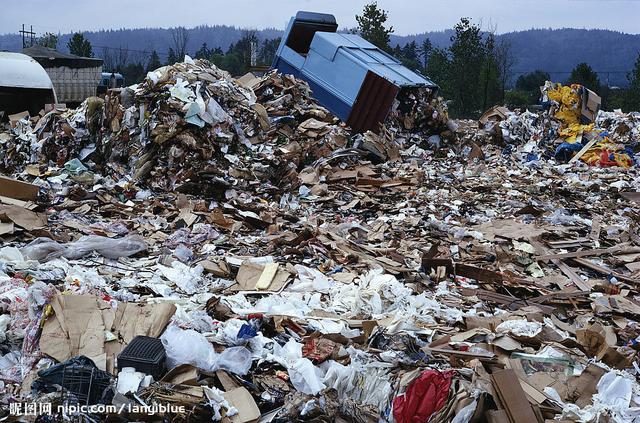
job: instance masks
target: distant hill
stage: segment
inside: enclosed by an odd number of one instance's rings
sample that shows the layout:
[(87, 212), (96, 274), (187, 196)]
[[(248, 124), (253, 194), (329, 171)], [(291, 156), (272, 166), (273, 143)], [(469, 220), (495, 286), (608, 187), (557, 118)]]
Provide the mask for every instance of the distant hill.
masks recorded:
[[(640, 36), (605, 30), (561, 29), (533, 29), (503, 34), (499, 36), (510, 41), (517, 62), (514, 68), (514, 76), (538, 69), (551, 73), (554, 80), (562, 81), (568, 77), (572, 68), (579, 62), (586, 62), (599, 72), (602, 83), (609, 81), (609, 85), (625, 86), (627, 82), (626, 75), (632, 68), (640, 49)], [(106, 30), (84, 33), (93, 45), (96, 56), (100, 57), (105, 47), (113, 49), (124, 48), (129, 49), (129, 60), (146, 61), (149, 52), (155, 49), (164, 60), (172, 37), (169, 30), (160, 28), (133, 29)], [(190, 30), (189, 51), (193, 53), (205, 42), (211, 47), (220, 47), (225, 50), (242, 36), (243, 30), (232, 26), (200, 26)], [(447, 30), (404, 36), (392, 36), (391, 43), (403, 45), (413, 40), (420, 44), (427, 36), (436, 47), (445, 47), (449, 45), (453, 30)], [(0, 35), (0, 50), (19, 51), (22, 45), (20, 35)], [(260, 39), (269, 39), (281, 36), (282, 31), (278, 29), (264, 29), (257, 32)], [(59, 45), (61, 50), (65, 51), (70, 34), (62, 34)]]
[[(513, 53), (517, 61), (513, 69), (515, 78), (522, 74), (539, 69), (549, 72), (554, 81), (563, 81), (567, 79), (572, 69), (580, 62), (587, 62), (598, 72), (602, 84), (608, 81), (610, 86), (624, 86), (628, 84), (627, 73), (631, 71), (640, 50), (640, 34), (627, 34), (615, 31), (574, 29), (533, 29), (502, 34), (497, 38), (509, 40)], [(419, 45), (427, 36), (435, 47), (448, 47), (453, 30), (404, 36), (392, 36), (392, 45), (398, 44), (402, 45), (415, 40)]]

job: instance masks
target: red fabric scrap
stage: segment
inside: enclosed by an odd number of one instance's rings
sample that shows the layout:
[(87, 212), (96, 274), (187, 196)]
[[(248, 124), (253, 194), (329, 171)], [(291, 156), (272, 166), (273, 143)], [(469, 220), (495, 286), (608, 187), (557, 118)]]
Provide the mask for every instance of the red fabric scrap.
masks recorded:
[(397, 423), (427, 423), (431, 416), (436, 412), (443, 408), (446, 404), (454, 371), (441, 372), (434, 370), (427, 370), (412, 382), (404, 394), (400, 395), (393, 400), (393, 415)]

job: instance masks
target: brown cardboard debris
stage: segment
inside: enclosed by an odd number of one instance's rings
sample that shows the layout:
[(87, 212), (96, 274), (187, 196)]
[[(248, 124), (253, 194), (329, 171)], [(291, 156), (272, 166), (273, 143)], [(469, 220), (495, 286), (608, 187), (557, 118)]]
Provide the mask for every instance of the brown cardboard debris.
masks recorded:
[[(115, 312), (108, 303), (94, 296), (86, 295), (67, 295), (55, 294), (51, 304), (55, 314), (45, 321), (40, 340), (40, 348), (43, 353), (52, 357), (61, 362), (78, 355), (84, 355), (101, 364), (100, 369), (114, 371), (114, 357), (136, 336), (141, 335), (159, 337), (164, 330), (175, 311), (175, 305), (167, 303), (153, 305), (147, 304), (123, 303)], [(110, 341), (105, 338), (105, 332), (112, 332), (117, 340)]]
[(47, 223), (47, 218), (45, 214), (34, 212), (19, 206), (13, 205), (0, 204), (0, 221), (5, 223), (12, 222), (28, 231), (32, 231), (32, 230), (45, 227)]
[(599, 111), (602, 100), (597, 94), (587, 88), (583, 87), (582, 102), (581, 114), (583, 118), (583, 121), (587, 123), (595, 120), (597, 112)]
[(261, 414), (258, 407), (249, 391), (245, 387), (240, 387), (224, 393), (224, 396), (227, 401), (238, 410), (238, 413), (225, 419), (232, 423), (253, 423), (257, 422)]
[(36, 185), (32, 184), (1, 176), (0, 177), (0, 195), (20, 200), (31, 201), (36, 201), (38, 194), (40, 188)]
[[(257, 77), (252, 73), (250, 72), (237, 79), (237, 82), (241, 85), (252, 89), (258, 86), (262, 80), (262, 79)], [(213, 80), (216, 81), (215, 77)]]
[(492, 373), (491, 378), (511, 423), (530, 422), (535, 422), (539, 421), (534, 413), (528, 400), (527, 399), (518, 379), (513, 370), (509, 369), (505, 369)]
[[(236, 285), (231, 286), (230, 290), (237, 291), (265, 291), (278, 292), (287, 284), (290, 278), (290, 273), (283, 269), (276, 266), (274, 273), (274, 267), (269, 264), (263, 264), (253, 263), (249, 261), (244, 261), (240, 267), (236, 279)], [(259, 288), (258, 284), (264, 273), (265, 275), (263, 281), (269, 280), (268, 285), (265, 281)]]
[(15, 228), (13, 222), (4, 223), (0, 222), (0, 235), (13, 234)]
[(95, 361), (100, 361), (104, 362), (106, 357), (104, 348), (105, 338), (105, 326), (103, 318), (103, 311), (110, 308), (109, 304), (93, 296), (73, 295), (66, 296), (58, 294), (53, 299), (51, 305), (54, 311), (55, 315), (49, 318), (45, 322), (40, 340), (40, 348), (43, 353), (52, 357), (61, 362), (78, 355), (84, 355)]
[(621, 192), (620, 195), (627, 199), (627, 200), (635, 202), (640, 202), (640, 192)]
[(576, 340), (581, 344), (585, 351), (589, 356), (594, 357), (615, 368), (622, 369), (629, 367), (631, 363), (628, 357), (622, 354), (616, 350), (617, 338), (613, 327), (597, 323), (586, 328), (576, 330)]
[(29, 113), (28, 111), (24, 111), (19, 113), (13, 114), (8, 116), (9, 121), (12, 127), (16, 127), (17, 122), (25, 118), (29, 118)]
[(197, 385), (198, 369), (188, 364), (179, 365), (170, 370), (162, 377), (161, 381), (174, 384), (189, 385)]
[(508, 108), (501, 106), (495, 106), (485, 112), (479, 119), (479, 123), (484, 126), (488, 121), (498, 122), (504, 120), (510, 112)]
[(264, 267), (262, 272), (260, 275), (258, 280), (255, 285), (256, 290), (268, 290), (277, 273), (279, 267), (277, 263), (267, 263)]
[(533, 224), (529, 224), (507, 219), (503, 219), (501, 220), (494, 220), (485, 224), (477, 226), (476, 230), (482, 232), (488, 240), (493, 241), (497, 237), (518, 240), (527, 240), (530, 238), (534, 238), (546, 232), (545, 229), (537, 227)]

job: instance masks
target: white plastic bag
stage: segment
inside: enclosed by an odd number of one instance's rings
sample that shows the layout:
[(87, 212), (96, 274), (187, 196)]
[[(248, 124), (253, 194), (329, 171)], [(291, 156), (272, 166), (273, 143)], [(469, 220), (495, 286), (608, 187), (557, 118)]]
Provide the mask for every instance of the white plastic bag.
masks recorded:
[(295, 389), (306, 394), (315, 395), (326, 387), (322, 382), (323, 372), (318, 368), (308, 359), (302, 357), (302, 344), (297, 343), (294, 339), (290, 339), (286, 344), (274, 352), (278, 361), (286, 367), (289, 375), (290, 380)]
[(315, 395), (326, 388), (322, 381), (322, 375), (320, 370), (314, 366), (310, 360), (306, 358), (300, 358), (288, 366), (287, 370), (292, 384), (296, 390), (311, 395)]
[(169, 369), (181, 364), (189, 364), (206, 371), (215, 371), (217, 359), (217, 355), (213, 348), (212, 344), (201, 334), (193, 330), (184, 330), (174, 325), (170, 325), (161, 337), (167, 356), (167, 364)]
[(231, 347), (226, 349), (218, 355), (218, 359), (216, 365), (217, 369), (223, 369), (239, 375), (246, 375), (250, 370), (252, 363), (252, 353), (245, 347), (237, 346), (239, 347)]
[(179, 261), (174, 261), (171, 267), (167, 267), (160, 264), (157, 265), (159, 274), (160, 274), (173, 283), (184, 292), (189, 295), (194, 294), (197, 292), (203, 280), (202, 276), (204, 269), (201, 264), (193, 267), (186, 265)]
[(41, 262), (50, 260), (61, 256), (65, 250), (65, 246), (49, 238), (43, 237), (39, 237), (21, 249), (21, 253), (26, 259), (35, 260)]
[(522, 319), (516, 319), (514, 320), (508, 320), (499, 324), (496, 328), (496, 333), (508, 333), (519, 336), (528, 337), (533, 337), (542, 331), (543, 324), (536, 322), (530, 322), (526, 320)]
[(252, 354), (246, 347), (234, 347), (228, 348), (218, 355), (214, 349), (212, 344), (201, 334), (191, 329), (185, 330), (171, 324), (160, 338), (165, 348), (167, 359), (167, 364), (170, 369), (181, 364), (189, 364), (206, 371), (213, 372), (219, 369), (223, 369), (241, 375), (246, 375), (251, 367), (252, 363)]

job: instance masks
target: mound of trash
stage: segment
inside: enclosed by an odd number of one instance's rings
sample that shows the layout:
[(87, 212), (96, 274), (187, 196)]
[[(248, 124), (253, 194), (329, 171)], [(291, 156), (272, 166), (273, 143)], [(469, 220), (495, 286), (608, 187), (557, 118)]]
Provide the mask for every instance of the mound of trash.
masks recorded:
[(105, 99), (89, 98), (78, 109), (65, 111), (53, 110), (43, 116), (33, 126), (27, 115), (14, 122), (3, 146), (3, 171), (21, 171), (26, 164), (56, 163), (60, 167), (74, 158), (91, 161), (104, 174), (169, 191), (182, 188), (183, 192), (196, 192), (210, 184), (233, 186), (256, 182), (282, 185), (293, 182), (298, 167), (316, 160), (345, 145), (347, 140), (344, 125), (313, 99), (308, 84), (291, 76), (271, 72), (262, 77), (237, 80), (205, 60), (193, 60), (187, 57), (186, 61), (150, 72), (142, 83), (126, 88), (124, 92), (107, 95)]
[(592, 94), (577, 86), (545, 85), (543, 110), (525, 111), (494, 107), (478, 121), (449, 119), (445, 100), (414, 93), (398, 100), (380, 131), (355, 134), (314, 101), (307, 83), (274, 72), (235, 79), (205, 61), (189, 60), (151, 72), (142, 83), (89, 100), (73, 110), (51, 108), (37, 116), (11, 115), (8, 129), (0, 134), (0, 240), (0, 401), (5, 415), (90, 421), (359, 422), (631, 422), (638, 419), (640, 383), (640, 170), (636, 167), (640, 114), (594, 110)]
[(547, 81), (541, 89), (543, 110), (537, 113), (529, 111), (512, 111), (503, 107), (495, 107), (487, 111), (480, 119), (480, 131), (470, 127), (464, 136), (480, 143), (490, 142), (505, 145), (505, 154), (514, 153), (520, 160), (535, 161), (542, 159), (553, 159), (561, 163), (581, 161), (593, 166), (628, 168), (636, 164), (635, 156), (640, 150), (640, 113), (636, 112), (624, 113), (620, 110), (608, 112), (599, 110), (600, 98), (594, 93), (579, 85), (564, 86)]

